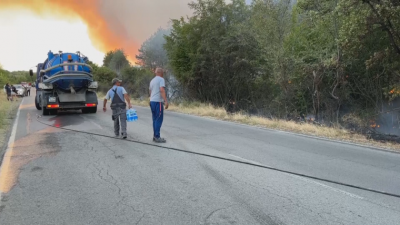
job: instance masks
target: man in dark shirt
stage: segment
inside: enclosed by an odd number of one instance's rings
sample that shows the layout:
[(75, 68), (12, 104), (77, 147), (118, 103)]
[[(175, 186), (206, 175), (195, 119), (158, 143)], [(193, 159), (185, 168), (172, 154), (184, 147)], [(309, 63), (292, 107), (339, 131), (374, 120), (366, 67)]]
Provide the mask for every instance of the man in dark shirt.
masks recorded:
[(17, 95), (18, 94), (17, 91), (16, 87), (13, 85), (11, 85), (11, 91), (12, 91), (11, 95), (11, 99), (13, 102), (13, 97)]
[(12, 100), (11, 90), (12, 92), (10, 85), (7, 83), (5, 87), (6, 92), (7, 96), (7, 100), (10, 101), (11, 100), (12, 102), (13, 98)]

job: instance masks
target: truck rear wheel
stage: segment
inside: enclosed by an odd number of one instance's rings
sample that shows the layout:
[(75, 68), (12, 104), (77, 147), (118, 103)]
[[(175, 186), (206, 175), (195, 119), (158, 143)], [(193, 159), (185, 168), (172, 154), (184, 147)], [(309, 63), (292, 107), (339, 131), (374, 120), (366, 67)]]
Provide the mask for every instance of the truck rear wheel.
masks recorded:
[(42, 110), (42, 108), (37, 101), (37, 97), (35, 97), (35, 105), (37, 109), (38, 110)]

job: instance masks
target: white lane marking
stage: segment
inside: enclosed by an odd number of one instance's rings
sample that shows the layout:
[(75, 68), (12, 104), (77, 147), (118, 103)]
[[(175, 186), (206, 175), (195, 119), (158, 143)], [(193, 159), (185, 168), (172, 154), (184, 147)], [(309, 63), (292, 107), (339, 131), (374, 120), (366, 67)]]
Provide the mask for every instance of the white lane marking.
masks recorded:
[[(7, 148), (4, 155), (5, 156), (7, 152), (12, 151), (16, 135), (17, 128), (19, 120), (20, 111), (21, 107), (23, 104), (25, 98), (22, 98), (22, 100), (19, 107), (17, 112), (15, 121), (14, 122), (10, 138), (8, 144)], [(4, 166), (4, 162), (2, 162), (2, 165), (0, 169), (0, 174), (1, 176), (2, 172)], [(0, 198), (1, 200), (2, 193), (0, 190)], [(1, 160), (4, 161), (4, 158)]]
[(96, 123), (91, 120), (90, 121), (91, 123), (96, 126), (100, 129), (103, 129), (100, 125)]
[(23, 106), (24, 99), (25, 98), (23, 98), (18, 109), (16, 117), (12, 130), (10, 138), (8, 143), (8, 147), (6, 151), (6, 152), (13, 148), (13, 145), (15, 140), (17, 128), (19, 120), (20, 111), (22, 104)]
[[(87, 120), (95, 126), (99, 128), (100, 129), (104, 129), (101, 127), (102, 126), (98, 124), (93, 121), (94, 120), (89, 119)], [(82, 116), (80, 117), (83, 117), (84, 119), (88, 119), (86, 118)]]
[(290, 173), (290, 176), (294, 177), (294, 178), (302, 180), (309, 183), (315, 184), (322, 187), (332, 190), (332, 191), (344, 194), (353, 198), (360, 199), (364, 199), (364, 198), (358, 195), (354, 194), (351, 193), (340, 189), (329, 186), (322, 183), (317, 182), (310, 179), (305, 178), (297, 176), (298, 175), (291, 175)]
[(237, 158), (246, 162), (247, 162), (259, 165), (266, 166), (258, 162), (246, 159), (232, 154), (227, 154), (233, 157)]

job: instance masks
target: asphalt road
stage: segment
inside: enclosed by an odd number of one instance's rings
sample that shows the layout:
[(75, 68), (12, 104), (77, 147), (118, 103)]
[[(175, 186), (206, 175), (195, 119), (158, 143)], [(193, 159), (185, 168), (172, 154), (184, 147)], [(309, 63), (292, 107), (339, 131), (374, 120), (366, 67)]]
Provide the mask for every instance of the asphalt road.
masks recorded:
[[(189, 224), (375, 224), (400, 224), (400, 199), (392, 197), (246, 165), (143, 145), (130, 142), (52, 128), (37, 122), (35, 117), (42, 114), (35, 109), (32, 96), (23, 99), (10, 143), (2, 163), (0, 175), (0, 188), (1, 194), (0, 225), (35, 224)], [(400, 154), (310, 138), (278, 131), (273, 131), (166, 111), (162, 132), (168, 143), (163, 145), (270, 166), (374, 189), (400, 194)], [(47, 116), (39, 118), (43, 122), (60, 127), (108, 135), (113, 135), (110, 109), (105, 114), (99, 109), (98, 114), (83, 114), (79, 112), (63, 112), (56, 116)], [(150, 109), (137, 106), (139, 121), (128, 123), (128, 139), (151, 143), (152, 131)]]

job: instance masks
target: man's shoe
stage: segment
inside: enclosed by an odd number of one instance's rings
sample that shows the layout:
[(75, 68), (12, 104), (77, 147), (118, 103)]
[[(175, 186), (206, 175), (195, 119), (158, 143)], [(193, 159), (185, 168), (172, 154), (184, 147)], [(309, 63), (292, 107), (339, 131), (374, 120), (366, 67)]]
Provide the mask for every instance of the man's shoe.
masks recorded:
[(125, 133), (123, 133), (122, 136), (123, 139), (126, 139), (127, 138), (127, 134)]
[(156, 138), (152, 139), (155, 141), (153, 142), (160, 143), (166, 143), (166, 140), (164, 138), (158, 137), (160, 138)]

